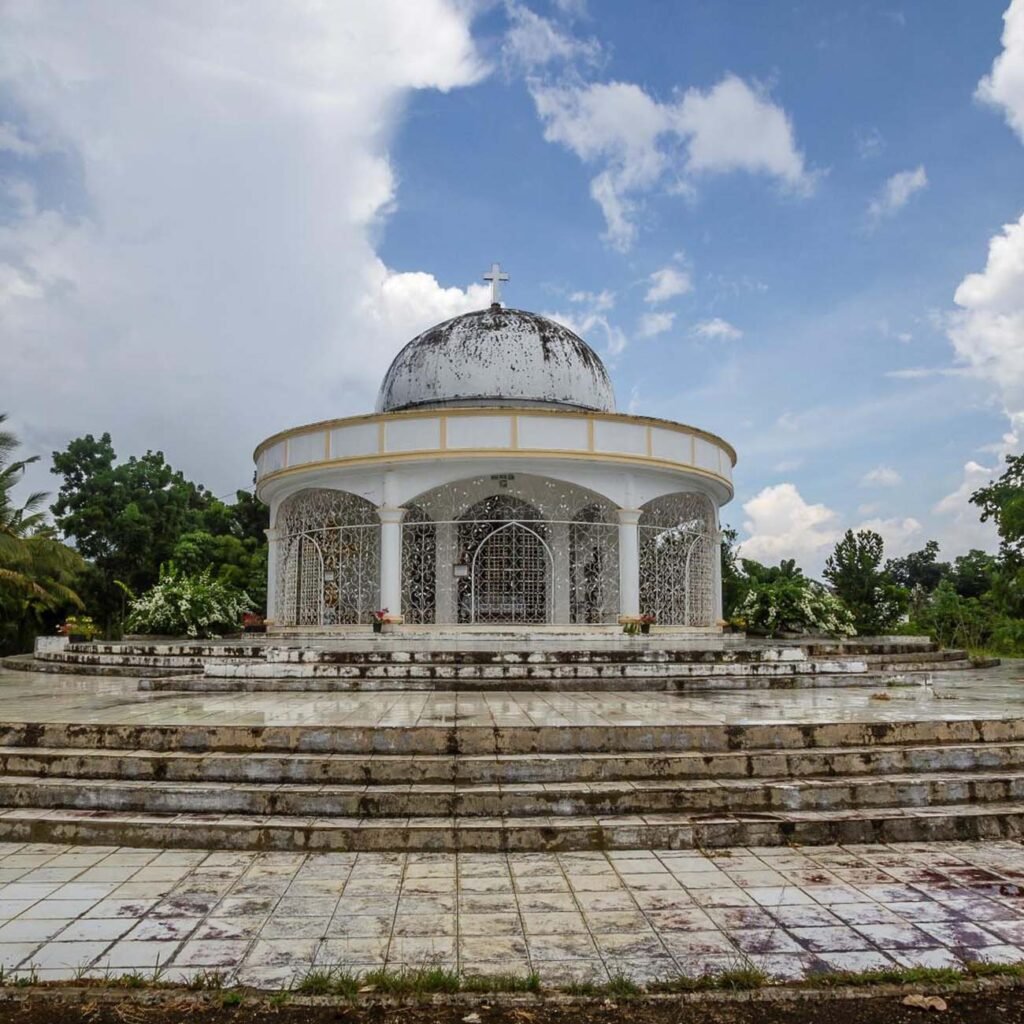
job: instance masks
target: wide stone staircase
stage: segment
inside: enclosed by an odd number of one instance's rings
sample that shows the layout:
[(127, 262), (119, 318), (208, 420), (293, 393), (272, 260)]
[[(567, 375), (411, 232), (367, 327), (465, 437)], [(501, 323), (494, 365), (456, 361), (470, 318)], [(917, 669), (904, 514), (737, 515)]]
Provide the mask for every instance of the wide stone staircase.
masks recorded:
[(973, 663), (963, 650), (941, 650), (927, 638), (911, 637), (795, 643), (754, 642), (740, 638), (681, 640), (669, 637), (595, 639), (567, 646), (556, 637), (526, 646), (514, 641), (451, 645), (438, 641), (405, 641), (399, 636), (372, 642), (285, 644), (272, 639), (261, 642), (136, 642), (74, 644), (39, 648), (33, 657), (6, 659), (8, 667), (69, 673), (135, 676), (146, 690), (196, 692), (258, 692), (418, 690), (672, 690), (891, 685), (907, 674), (973, 668)]
[(252, 725), (155, 725), (17, 722), (0, 725), (0, 840), (282, 850), (499, 851), (702, 847), (1020, 837), (1024, 830), (1024, 719), (1001, 719), (739, 724), (553, 724), (510, 726), (456, 723), (448, 725)]

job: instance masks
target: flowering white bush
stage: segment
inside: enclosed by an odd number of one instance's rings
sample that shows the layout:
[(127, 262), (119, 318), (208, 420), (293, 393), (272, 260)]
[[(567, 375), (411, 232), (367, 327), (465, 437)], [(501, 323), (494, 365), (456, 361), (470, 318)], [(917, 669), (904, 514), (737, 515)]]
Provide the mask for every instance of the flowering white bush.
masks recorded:
[(776, 579), (770, 582), (754, 582), (735, 615), (750, 632), (773, 636), (781, 632), (808, 633), (822, 633), (834, 636), (853, 636), (856, 632), (851, 613), (841, 601), (816, 582), (801, 577)]
[(252, 602), (246, 593), (212, 577), (209, 569), (194, 575), (183, 574), (172, 565), (162, 567), (160, 581), (143, 595), (132, 599), (125, 625), (127, 631), (145, 634), (186, 635), (191, 638), (216, 636), (219, 632), (238, 630), (243, 613), (251, 608)]

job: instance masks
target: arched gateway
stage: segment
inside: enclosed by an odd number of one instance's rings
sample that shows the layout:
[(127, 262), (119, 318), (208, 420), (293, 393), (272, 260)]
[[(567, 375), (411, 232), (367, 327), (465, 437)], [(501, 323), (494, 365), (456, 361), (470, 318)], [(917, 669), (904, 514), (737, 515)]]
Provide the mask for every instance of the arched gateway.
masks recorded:
[(376, 413), (288, 430), (267, 440), (256, 451), (258, 496), (271, 506), (267, 618), (273, 630), (338, 630), (367, 624), (382, 607), (398, 628), (575, 626), (597, 629), (652, 616), (659, 626), (714, 630), (721, 616), (718, 508), (732, 497), (733, 449), (716, 436), (669, 421), (615, 413), (611, 384), (601, 360), (580, 337), (546, 317), (494, 305), (454, 318), (421, 334), (398, 353), (382, 384)]

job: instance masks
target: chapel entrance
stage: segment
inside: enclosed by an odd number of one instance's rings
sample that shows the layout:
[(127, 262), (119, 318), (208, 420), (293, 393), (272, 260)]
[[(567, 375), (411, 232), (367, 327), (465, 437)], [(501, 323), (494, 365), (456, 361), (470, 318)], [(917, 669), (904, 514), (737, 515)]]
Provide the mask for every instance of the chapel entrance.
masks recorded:
[(531, 504), (508, 495), (496, 495), (479, 502), (466, 512), (459, 523), (460, 573), (458, 580), (458, 622), (463, 623), (541, 624), (551, 621), (552, 605), (553, 560), (547, 537), (547, 527)]

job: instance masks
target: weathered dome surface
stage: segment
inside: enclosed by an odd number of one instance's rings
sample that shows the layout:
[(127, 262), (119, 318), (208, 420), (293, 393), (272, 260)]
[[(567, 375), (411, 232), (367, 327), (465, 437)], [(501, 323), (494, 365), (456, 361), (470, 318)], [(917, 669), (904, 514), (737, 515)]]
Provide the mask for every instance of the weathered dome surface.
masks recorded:
[(487, 309), (464, 314), (434, 326), (409, 342), (394, 359), (383, 381), (377, 401), (378, 413), (438, 405), (477, 406), (540, 404), (610, 412), (615, 408), (613, 389), (605, 367), (589, 345), (569, 329), (549, 319), (530, 312), (493, 306)]

